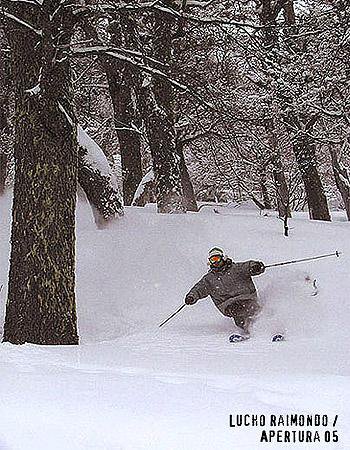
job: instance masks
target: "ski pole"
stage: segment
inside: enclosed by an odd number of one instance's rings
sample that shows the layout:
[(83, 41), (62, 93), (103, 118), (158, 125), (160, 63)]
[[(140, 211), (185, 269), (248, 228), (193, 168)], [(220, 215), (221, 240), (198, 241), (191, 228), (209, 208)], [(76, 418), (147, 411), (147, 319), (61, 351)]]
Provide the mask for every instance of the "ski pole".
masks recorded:
[(342, 254), (342, 252), (336, 251), (334, 253), (307, 258), (300, 259), (277, 263), (266, 265), (265, 268), (267, 268), (285, 265), (314, 260), (323, 258), (335, 256), (338, 257)]
[(186, 306), (188, 305), (184, 304), (182, 306), (178, 308), (175, 312), (159, 325), (159, 328), (163, 326), (164, 325), (177, 314)]

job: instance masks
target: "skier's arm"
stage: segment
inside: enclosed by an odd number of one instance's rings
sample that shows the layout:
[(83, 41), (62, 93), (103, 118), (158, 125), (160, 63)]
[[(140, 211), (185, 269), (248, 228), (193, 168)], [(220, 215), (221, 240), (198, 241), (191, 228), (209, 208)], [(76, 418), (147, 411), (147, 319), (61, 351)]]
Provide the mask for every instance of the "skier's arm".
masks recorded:
[(188, 293), (185, 298), (185, 303), (188, 304), (193, 304), (197, 302), (200, 299), (207, 297), (210, 293), (210, 286), (205, 276), (201, 279), (201, 280), (196, 283)]

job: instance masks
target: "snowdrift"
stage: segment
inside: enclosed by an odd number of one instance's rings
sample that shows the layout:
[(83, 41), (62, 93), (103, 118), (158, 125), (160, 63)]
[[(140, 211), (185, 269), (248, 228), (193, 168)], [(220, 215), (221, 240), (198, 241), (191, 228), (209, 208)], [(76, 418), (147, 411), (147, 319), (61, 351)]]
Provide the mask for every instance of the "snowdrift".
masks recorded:
[[(2, 400), (0, 449), (113, 449), (200, 450), (259, 449), (259, 429), (232, 430), (228, 426), (228, 414), (245, 413), (263, 414), (312, 413), (339, 414), (340, 444), (317, 444), (317, 449), (350, 449), (350, 435), (345, 425), (350, 416), (350, 366), (347, 353), (350, 315), (349, 288), (349, 225), (338, 212), (332, 223), (310, 222), (303, 213), (291, 221), (291, 236), (283, 237), (281, 223), (275, 216), (263, 216), (249, 208), (219, 208), (215, 214), (210, 207), (184, 215), (158, 215), (153, 205), (143, 208), (127, 207), (124, 217), (103, 231), (95, 228), (89, 206), (82, 201), (77, 209), (77, 298), (81, 346), (74, 348), (1, 345), (0, 396)], [(259, 259), (266, 264), (343, 250), (341, 257), (271, 269), (255, 279), (263, 309), (255, 325), (251, 340), (234, 346), (227, 341), (232, 328), (232, 321), (221, 316), (208, 298), (186, 309), (160, 330), (158, 324), (180, 306), (187, 291), (207, 270), (206, 261), (208, 248), (221, 245), (234, 260)], [(10, 220), (10, 197), (0, 200), (0, 283), (5, 284), (0, 296), (3, 311), (6, 297)], [(271, 333), (282, 329), (287, 333), (287, 342), (275, 344), (270, 342)], [(304, 444), (283, 444), (285, 449), (306, 448)], [(268, 448), (279, 450), (281, 443), (271, 443)], [(33, 429), (41, 430), (40, 435), (33, 433)]]

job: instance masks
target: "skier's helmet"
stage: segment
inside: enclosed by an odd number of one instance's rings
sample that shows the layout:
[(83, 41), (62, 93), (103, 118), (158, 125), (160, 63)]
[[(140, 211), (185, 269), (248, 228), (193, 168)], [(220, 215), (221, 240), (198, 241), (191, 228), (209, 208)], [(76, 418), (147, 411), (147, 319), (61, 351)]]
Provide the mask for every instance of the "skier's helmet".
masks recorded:
[(226, 258), (223, 250), (217, 247), (215, 247), (210, 250), (209, 251), (208, 257), (210, 264), (215, 265), (224, 261)]

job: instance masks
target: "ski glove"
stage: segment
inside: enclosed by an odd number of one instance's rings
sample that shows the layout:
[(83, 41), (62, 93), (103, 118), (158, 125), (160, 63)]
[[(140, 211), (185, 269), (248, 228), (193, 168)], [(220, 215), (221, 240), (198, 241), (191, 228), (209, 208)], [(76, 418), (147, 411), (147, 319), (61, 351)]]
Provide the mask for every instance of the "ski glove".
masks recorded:
[(251, 266), (250, 271), (252, 276), (253, 275), (258, 275), (264, 273), (265, 269), (265, 265), (261, 262), (254, 262)]
[(192, 295), (188, 294), (189, 295), (186, 295), (185, 299), (185, 303), (188, 305), (192, 305), (196, 303), (197, 302), (197, 298), (196, 300)]

